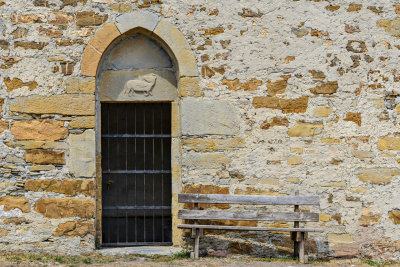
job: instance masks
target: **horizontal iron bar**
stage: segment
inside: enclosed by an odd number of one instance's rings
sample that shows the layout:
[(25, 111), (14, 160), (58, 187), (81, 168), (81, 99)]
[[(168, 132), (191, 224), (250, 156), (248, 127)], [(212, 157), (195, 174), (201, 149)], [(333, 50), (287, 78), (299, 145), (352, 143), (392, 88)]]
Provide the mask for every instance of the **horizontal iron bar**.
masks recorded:
[(159, 210), (163, 209), (166, 210), (170, 210), (171, 208), (171, 206), (103, 206), (103, 209), (106, 210)]
[(162, 246), (171, 246), (174, 244), (171, 242), (122, 242), (118, 243), (104, 243), (103, 242), (102, 247), (119, 247), (136, 246), (157, 246), (155, 245)]
[(104, 134), (100, 136), (102, 137), (111, 138), (170, 138), (171, 136), (172, 135), (164, 134)]
[(105, 174), (170, 174), (171, 172), (171, 170), (110, 170), (104, 171), (103, 169), (102, 173)]

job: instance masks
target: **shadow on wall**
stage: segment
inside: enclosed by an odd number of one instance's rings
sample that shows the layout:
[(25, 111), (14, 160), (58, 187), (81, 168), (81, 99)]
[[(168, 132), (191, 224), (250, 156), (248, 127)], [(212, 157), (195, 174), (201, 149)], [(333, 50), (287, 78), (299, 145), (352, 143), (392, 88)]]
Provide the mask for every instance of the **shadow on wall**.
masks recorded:
[[(208, 230), (204, 232), (204, 236), (200, 240), (200, 256), (225, 256), (235, 254), (257, 257), (292, 257), (294, 244), (289, 235), (273, 233), (240, 232), (229, 232), (222, 230)], [(327, 256), (328, 246), (328, 242), (318, 242), (312, 239), (308, 239), (305, 244), (305, 248), (309, 256), (317, 258), (323, 258)], [(190, 231), (185, 231), (184, 243), (191, 250), (194, 242), (190, 235)]]

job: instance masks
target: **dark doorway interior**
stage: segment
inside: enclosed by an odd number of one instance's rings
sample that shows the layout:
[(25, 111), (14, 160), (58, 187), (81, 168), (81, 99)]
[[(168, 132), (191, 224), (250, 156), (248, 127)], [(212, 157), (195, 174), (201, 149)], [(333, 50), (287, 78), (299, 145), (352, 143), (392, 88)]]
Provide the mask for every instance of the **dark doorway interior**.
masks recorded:
[(168, 245), (172, 244), (171, 195), (171, 103), (101, 103), (101, 138), (102, 160), (102, 238), (103, 246)]

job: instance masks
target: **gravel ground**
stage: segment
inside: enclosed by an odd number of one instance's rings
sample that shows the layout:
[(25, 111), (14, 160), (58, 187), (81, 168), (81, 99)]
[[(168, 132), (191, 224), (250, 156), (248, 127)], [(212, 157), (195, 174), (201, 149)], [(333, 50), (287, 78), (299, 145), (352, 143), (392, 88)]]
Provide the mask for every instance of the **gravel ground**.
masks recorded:
[(333, 260), (320, 262), (311, 262), (308, 264), (302, 264), (290, 259), (261, 259), (237, 257), (219, 258), (204, 257), (197, 260), (189, 259), (182, 255), (178, 256), (164, 256), (152, 257), (136, 255), (112, 256), (103, 256), (98, 254), (94, 254), (86, 256), (73, 257), (40, 255), (33, 255), (26, 254), (22, 255), (0, 255), (0, 267), (17, 266), (25, 267), (26, 266), (104, 266), (110, 267), (123, 266), (178, 266), (193, 267), (191, 266), (234, 267), (248, 266), (255, 267), (274, 266), (278, 267), (303, 266), (353, 266), (357, 267), (362, 266), (400, 266), (400, 263), (393, 263), (374, 261), (370, 260), (350, 259)]

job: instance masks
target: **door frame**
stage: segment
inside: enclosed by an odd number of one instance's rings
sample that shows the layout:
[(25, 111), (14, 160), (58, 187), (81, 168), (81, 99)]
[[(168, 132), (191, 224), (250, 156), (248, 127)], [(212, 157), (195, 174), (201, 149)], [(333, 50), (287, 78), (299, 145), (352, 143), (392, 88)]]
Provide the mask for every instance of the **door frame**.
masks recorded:
[[(179, 208), (178, 199), (178, 195), (181, 190), (181, 122), (180, 101), (178, 100), (170, 102), (171, 104), (171, 176), (172, 182), (171, 180), (172, 189), (171, 187), (172, 197), (171, 204), (172, 226), (172, 242), (174, 246), (178, 246), (182, 244), (182, 230), (177, 227), (179, 223), (178, 218), (178, 212)], [(101, 142), (101, 102), (98, 94), (96, 94), (96, 121), (95, 125), (96, 141), (96, 234), (95, 238), (96, 238), (95, 244), (96, 248), (100, 248), (102, 244), (102, 174), (101, 161), (102, 157)], [(155, 103), (154, 101), (144, 102), (147, 103)], [(125, 103), (123, 102), (114, 102), (117, 103)], [(139, 102), (130, 102), (133, 103), (141, 103)]]
[(96, 110), (95, 115), (96, 121), (95, 125), (96, 141), (96, 187), (96, 234), (95, 247), (101, 247), (101, 235), (102, 231), (101, 226), (101, 181), (102, 177), (101, 172), (101, 144), (99, 144), (99, 137), (101, 121), (101, 106), (98, 89), (97, 82), (98, 69), (102, 58), (108, 47), (120, 36), (129, 32), (139, 31), (148, 35), (159, 42), (166, 50), (174, 62), (177, 67), (176, 75), (178, 84), (177, 88), (178, 96), (175, 100), (171, 102), (172, 122), (172, 145), (171, 149), (172, 153), (171, 157), (172, 179), (172, 238), (174, 246), (180, 246), (183, 242), (183, 230), (177, 228), (179, 221), (177, 216), (179, 208), (178, 199), (178, 194), (181, 190), (182, 185), (181, 176), (181, 101), (180, 97), (190, 96), (195, 97), (202, 97), (195, 91), (198, 90), (200, 78), (199, 70), (196, 58), (192, 48), (185, 36), (175, 25), (169, 23), (168, 19), (163, 18), (154, 13), (141, 11), (135, 11), (119, 15), (115, 20), (98, 29), (85, 48), (82, 55), (80, 67), (80, 75), (86, 77), (93, 77), (96, 83), (95, 92)]

